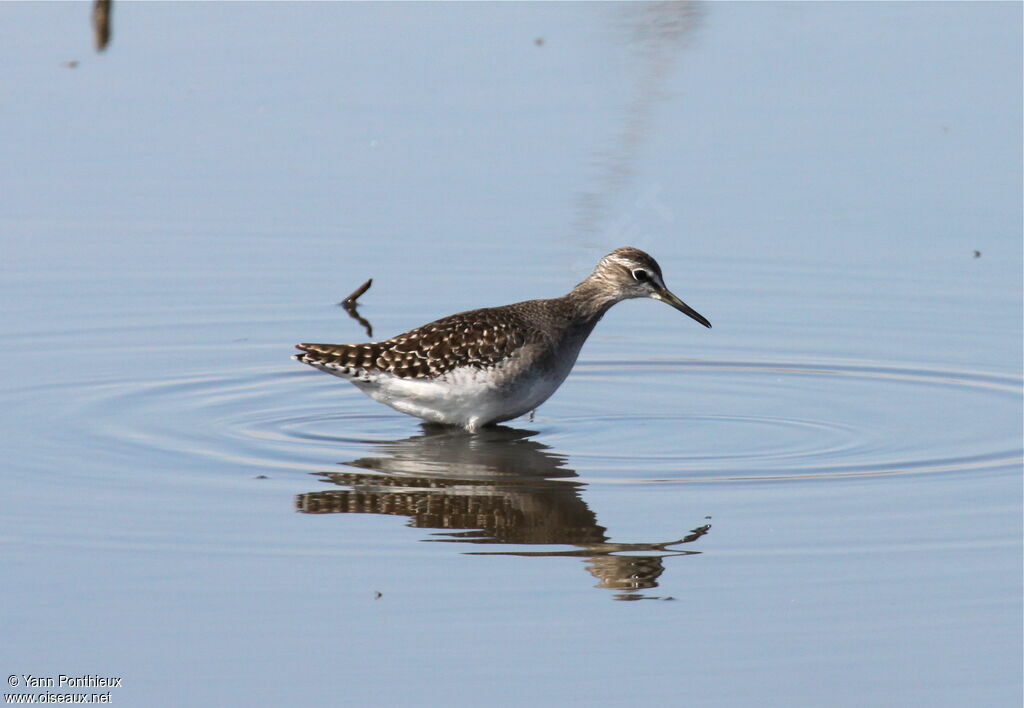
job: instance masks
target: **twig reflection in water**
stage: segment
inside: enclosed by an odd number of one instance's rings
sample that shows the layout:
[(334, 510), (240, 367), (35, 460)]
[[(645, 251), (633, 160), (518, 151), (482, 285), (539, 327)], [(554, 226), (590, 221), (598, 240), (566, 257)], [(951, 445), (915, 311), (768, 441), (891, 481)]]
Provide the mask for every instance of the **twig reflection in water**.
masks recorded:
[(548, 447), (529, 438), (536, 432), (500, 426), (472, 434), (460, 430), (423, 424), (423, 434), (402, 440), (376, 443), (386, 455), (339, 463), (368, 471), (315, 473), (325, 482), (348, 488), (298, 494), (295, 505), (303, 513), (368, 513), (409, 517), (410, 527), (445, 530), (430, 541), (493, 544), (576, 546), (572, 550), (504, 551), (474, 552), (470, 555), (495, 555), (586, 558), (588, 571), (599, 580), (598, 587), (624, 591), (615, 597), (622, 600), (649, 599), (638, 591), (657, 587), (666, 558), (700, 553), (672, 547), (694, 542), (709, 532), (710, 525), (699, 526), (680, 539), (646, 543), (613, 543), (579, 493), (585, 485), (570, 480), (577, 474), (564, 466), (565, 458), (550, 451)]
[(111, 38), (111, 30), (112, 0), (95, 0), (91, 18), (93, 30), (95, 47), (97, 52), (103, 52), (107, 47)]

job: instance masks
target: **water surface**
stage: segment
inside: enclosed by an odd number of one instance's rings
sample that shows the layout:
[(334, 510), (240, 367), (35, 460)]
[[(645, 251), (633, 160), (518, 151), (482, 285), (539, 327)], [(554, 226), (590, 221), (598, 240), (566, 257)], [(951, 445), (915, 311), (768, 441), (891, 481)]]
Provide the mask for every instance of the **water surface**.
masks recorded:
[[(6, 572), (0, 663), (10, 674), (123, 676), (112, 700), (123, 705), (446, 704), (883, 705), (1016, 705), (1021, 692), (1021, 6), (1013, 4), (286, 4), (116, 5), (110, 49), (93, 54), (85, 4), (6, 4), (0, 12), (11, 33), (4, 45), (0, 195), (5, 510), (0, 526)], [(295, 341), (361, 341), (366, 332), (335, 303), (372, 276), (358, 311), (383, 338), (458, 310), (565, 293), (611, 248), (629, 244), (652, 252), (670, 287), (715, 324), (709, 331), (656, 302), (623, 302), (600, 323), (568, 382), (534, 415), (476, 435), (428, 426), (372, 402), (351, 386), (288, 360)]]

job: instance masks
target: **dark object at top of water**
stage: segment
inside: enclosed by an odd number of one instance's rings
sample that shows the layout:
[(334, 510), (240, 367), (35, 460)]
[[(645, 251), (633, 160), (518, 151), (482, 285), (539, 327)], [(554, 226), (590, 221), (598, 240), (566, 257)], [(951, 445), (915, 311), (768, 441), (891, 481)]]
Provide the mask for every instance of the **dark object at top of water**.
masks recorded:
[(973, 253), (973, 257), (976, 258), (980, 258), (982, 254), (981, 253), (979, 250), (974, 250)]
[(104, 51), (109, 44), (111, 37), (111, 26), (112, 0), (95, 0), (92, 15), (92, 21), (95, 47), (98, 52)]
[(543, 46), (545, 42), (544, 38), (543, 37), (539, 37), (534, 40), (534, 44), (537, 46)]

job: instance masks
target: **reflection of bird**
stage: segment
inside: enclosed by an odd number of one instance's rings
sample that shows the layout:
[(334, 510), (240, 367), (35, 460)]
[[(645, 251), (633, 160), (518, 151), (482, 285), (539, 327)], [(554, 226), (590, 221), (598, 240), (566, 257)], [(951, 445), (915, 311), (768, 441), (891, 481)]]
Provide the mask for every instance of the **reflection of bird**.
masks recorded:
[(430, 424), (422, 424), (423, 434), (396, 441), (382, 441), (375, 443), (375, 448), (386, 455), (357, 459), (343, 464), (379, 474), (397, 477), (404, 475), (418, 477), (436, 476), (470, 482), (488, 481), (497, 483), (524, 482), (577, 476), (574, 471), (565, 468), (566, 456), (554, 452), (546, 445), (531, 439), (537, 432), (505, 426), (492, 426), (472, 435), (460, 429)]
[(407, 516), (412, 527), (447, 529), (459, 540), (481, 543), (551, 543), (574, 544), (599, 543), (606, 539), (605, 532), (579, 495), (581, 484), (569, 481), (576, 473), (564, 467), (565, 458), (552, 452), (549, 447), (530, 438), (535, 432), (497, 426), (472, 435), (457, 429), (424, 425), (424, 434), (401, 440), (375, 443), (382, 455), (357, 459), (343, 464), (359, 471), (320, 473), (323, 480), (349, 489), (336, 489), (300, 495), (296, 500), (300, 510), (307, 513), (371, 513)]
[(367, 395), (400, 411), (433, 422), (461, 426), (471, 431), (488, 424), (509, 420), (535, 409), (555, 392), (571, 370), (581, 348), (594, 327), (611, 306), (625, 299), (647, 297), (665, 302), (709, 328), (711, 323), (668, 290), (664, 283), (660, 267), (652, 257), (636, 248), (620, 248), (606, 255), (588, 278), (565, 296), (463, 312), (432, 322), (383, 342), (356, 344), (299, 344), (297, 360), (351, 381)]
[(471, 435), (456, 429), (425, 425), (423, 434), (401, 440), (376, 443), (384, 454), (343, 463), (360, 471), (318, 473), (319, 478), (337, 487), (296, 496), (296, 508), (305, 514), (375, 514), (407, 517), (410, 527), (441, 530), (432, 540), (490, 545), (541, 546), (541, 550), (477, 551), (472, 555), (495, 555), (586, 558), (588, 571), (600, 581), (599, 587), (625, 591), (615, 599), (640, 599), (634, 592), (655, 587), (664, 569), (663, 558), (694, 554), (674, 547), (695, 541), (707, 533), (711, 526), (699, 527), (683, 538), (653, 543), (614, 543), (580, 494), (584, 485), (570, 480), (576, 473), (564, 466), (565, 459), (531, 438), (534, 432), (498, 426)]

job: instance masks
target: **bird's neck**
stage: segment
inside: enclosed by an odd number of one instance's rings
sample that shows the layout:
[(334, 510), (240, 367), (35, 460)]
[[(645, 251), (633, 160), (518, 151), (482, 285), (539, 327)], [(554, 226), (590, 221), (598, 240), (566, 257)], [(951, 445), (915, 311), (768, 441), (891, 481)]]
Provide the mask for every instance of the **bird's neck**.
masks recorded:
[(617, 303), (620, 299), (617, 293), (608, 289), (603, 283), (596, 281), (591, 277), (582, 282), (563, 298), (573, 320), (591, 330), (610, 307)]

